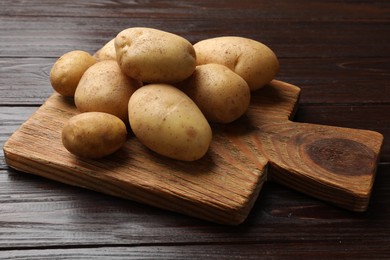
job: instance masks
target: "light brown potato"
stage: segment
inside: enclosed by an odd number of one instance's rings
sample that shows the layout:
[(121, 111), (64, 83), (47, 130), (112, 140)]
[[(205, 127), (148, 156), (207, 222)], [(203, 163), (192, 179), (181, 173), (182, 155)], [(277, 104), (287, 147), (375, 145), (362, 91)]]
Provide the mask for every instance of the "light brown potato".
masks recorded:
[(115, 39), (115, 45), (118, 63), (123, 71), (129, 76), (147, 83), (172, 83), (182, 81), (191, 75), (195, 68), (196, 61), (195, 52), (192, 44), (185, 39), (177, 35), (167, 32), (150, 28), (136, 27), (126, 29), (120, 32)]
[(50, 75), (50, 80), (51, 84), (55, 91), (64, 96), (74, 96), (75, 91), (80, 80), (85, 71), (91, 66), (97, 62), (89, 53), (79, 50), (75, 50), (64, 54), (56, 61), (51, 70)]
[(248, 84), (252, 92), (253, 91), (261, 88), (270, 82), (277, 74), (279, 70), (279, 62), (274, 52), (267, 46), (257, 41), (247, 38), (232, 36), (226, 36), (222, 37), (219, 37), (207, 39), (199, 42), (194, 45), (197, 58), (197, 65), (212, 63), (218, 63), (226, 66), (242, 77)]
[(205, 117), (193, 101), (185, 94), (177, 88), (170, 85), (162, 84), (151, 84), (142, 87), (135, 92), (130, 99), (129, 104), (129, 120), (131, 128), (136, 136), (145, 146), (159, 154), (175, 159), (185, 161), (193, 161), (199, 159), (204, 156), (208, 149), (212, 139), (212, 130)]
[(241, 117), (247, 110), (249, 106), (251, 93), (248, 85), (244, 79), (224, 65), (216, 64), (210, 64), (200, 65), (196, 67), (195, 71), (190, 78), (183, 82), (181, 89), (194, 101), (206, 117), (208, 121), (219, 123), (229, 123)]
[(130, 97), (134, 92), (137, 89), (142, 85), (140, 81), (131, 78), (124, 74), (119, 67), (116, 61), (110, 60), (106, 60), (97, 63), (89, 68), (84, 74), (79, 83), (75, 93), (75, 105), (80, 112), (104, 112), (109, 113), (118, 117), (127, 123), (128, 121), (128, 112), (127, 108)]
[(108, 42), (100, 49), (96, 52), (95, 52), (93, 56), (97, 61), (110, 60), (116, 60), (116, 52), (114, 43), (115, 39), (115, 38)]
[(125, 125), (122, 120), (117, 117), (110, 114), (99, 112), (90, 112), (79, 114), (69, 119), (63, 128), (62, 133), (62, 142), (65, 148), (71, 153), (81, 157), (95, 159), (104, 157), (116, 151), (126, 142), (127, 134), (127, 130)]

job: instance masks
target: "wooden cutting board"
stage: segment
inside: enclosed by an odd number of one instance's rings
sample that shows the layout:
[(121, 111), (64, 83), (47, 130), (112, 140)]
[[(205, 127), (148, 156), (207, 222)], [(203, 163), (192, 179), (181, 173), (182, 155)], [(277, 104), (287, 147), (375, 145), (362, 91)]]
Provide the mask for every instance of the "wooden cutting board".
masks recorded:
[(162, 157), (144, 147), (131, 133), (124, 147), (114, 154), (99, 160), (78, 158), (68, 152), (63, 146), (61, 140), (61, 131), (64, 124), (68, 119), (78, 113), (72, 99), (65, 98), (55, 93), (8, 139), (4, 146), (4, 151), (7, 164), (16, 169), (65, 183), (128, 199), (223, 224), (235, 225), (244, 221), (257, 198), (263, 183), (267, 180), (273, 180), (315, 197), (353, 211), (365, 211), (368, 205), (383, 139), (382, 135), (372, 131), (290, 122), (297, 107), (300, 92), (299, 88), (287, 83), (275, 80), (267, 86), (253, 93), (250, 109), (245, 116), (233, 123), (224, 125), (213, 125), (213, 141), (207, 154), (200, 160), (193, 162), (182, 162)]

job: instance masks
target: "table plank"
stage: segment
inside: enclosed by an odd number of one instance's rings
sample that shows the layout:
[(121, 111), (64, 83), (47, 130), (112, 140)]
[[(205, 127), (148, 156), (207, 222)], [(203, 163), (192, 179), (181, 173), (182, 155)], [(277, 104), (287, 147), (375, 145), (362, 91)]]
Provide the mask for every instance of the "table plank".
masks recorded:
[(37, 110), (37, 107), (11, 107), (7, 106), (5, 107), (1, 107), (0, 136), (0, 148), (1, 146), (0, 155), (0, 169), (6, 169), (8, 168), (5, 162), (4, 156), (3, 149), (4, 144), (8, 139), (18, 128), (22, 123), (28, 119), (28, 117), (32, 115), (35, 110)]
[(303, 89), (296, 121), (370, 129), (382, 132), (385, 136), (382, 156), (368, 211), (360, 214), (345, 211), (273, 183), (266, 184), (248, 219), (243, 225), (229, 229), (196, 219), (58, 183), (9, 169), (5, 164), (2, 150), (0, 154), (0, 258), (9, 259), (33, 258), (44, 259), (68, 258), (121, 259), (157, 258), (168, 259), (207, 258), (211, 259), (236, 258), (296, 258), (300, 259), (327, 258), (359, 259), (390, 258), (390, 231), (389, 218), (390, 188), (389, 101), (389, 65), (390, 51), (389, 16), (390, 4), (389, 0), (329, 1), (318, 0), (244, 1), (227, 0), (171, 1), (121, 1), (105, 0), (77, 1), (34, 0), (26, 1), (2, 0), (0, 4), (0, 147), (11, 134), (52, 93), (47, 79), (52, 62), (63, 53), (75, 49), (82, 49), (93, 52), (120, 30), (132, 26), (145, 26), (156, 27), (178, 33), (193, 42), (217, 35), (233, 34), (258, 39), (273, 48), (281, 60), (279, 79), (299, 86)]
[[(281, 68), (277, 78), (281, 80), (298, 86), (302, 89), (300, 101), (300, 104), (346, 104), (356, 103), (373, 104), (390, 103), (390, 83), (389, 79), (390, 63), (390, 58), (380, 58), (375, 57), (371, 58), (280, 58)], [(40, 105), (52, 94), (53, 90), (50, 85), (49, 74), (52, 66), (58, 57), (51, 58), (0, 58), (0, 91), (2, 94), (0, 97), (0, 105)]]
[(187, 244), (243, 244), (247, 243), (266, 244), (271, 242), (275, 244), (296, 243), (300, 241), (311, 241), (300, 245), (308, 249), (314, 244), (331, 243), (340, 241), (350, 245), (362, 243), (362, 234), (364, 234), (364, 244), (385, 248), (390, 244), (390, 226), (386, 224), (390, 216), (390, 210), (387, 206), (390, 201), (390, 164), (380, 164), (369, 208), (366, 213), (355, 213), (339, 209), (274, 183), (267, 183), (248, 218), (242, 225), (228, 228), (223, 225), (218, 225), (151, 207), (51, 181), (12, 170), (5, 172), (0, 170), (0, 185), (5, 188), (0, 191), (1, 210), (0, 221), (0, 249), (7, 250), (22, 248), (62, 247), (73, 248), (108, 245), (113, 246), (137, 246), (160, 245), (165, 243), (182, 245)]
[(237, 19), (247, 18), (272, 20), (279, 19), (304, 20), (312, 21), (315, 20), (338, 20), (342, 21), (349, 20), (357, 20), (364, 19), (377, 20), (388, 19), (389, 2), (385, 0), (341, 1), (301, 0), (297, 0), (293, 3), (288, 0), (281, 0), (276, 2), (270, 3), (266, 1), (253, 1), (247, 0), (238, 2), (234, 0), (229, 0), (222, 2), (218, 0), (200, 0), (191, 2), (189, 1), (173, 0), (163, 3), (156, 1), (101, 1), (97, 0), (85, 2), (81, 2), (77, 0), (69, 0), (65, 2), (60, 2), (53, 0), (48, 0), (42, 1), (36, 0), (24, 1), (2, 0), (4, 8), (0, 9), (0, 15), (9, 16), (63, 16), (78, 17), (87, 15), (94, 17), (129, 17), (129, 16), (146, 18), (158, 16), (162, 17), (183, 16), (192, 16), (201, 18), (213, 16), (216, 17), (226, 18), (228, 12), (230, 17)]
[(281, 250), (280, 245), (271, 242), (265, 243), (241, 244), (226, 244), (222, 245), (206, 244), (184, 245), (168, 245), (136, 246), (128, 247), (124, 246), (116, 247), (109, 247), (109, 245), (100, 247), (75, 248), (47, 249), (43, 250), (39, 249), (13, 250), (0, 251), (0, 257), (3, 259), (23, 259), (27, 258), (42, 259), (77, 259), (81, 258), (102, 260), (111, 259), (213, 259), (264, 259), (269, 258), (286, 259), (290, 259), (292, 255), (299, 255), (301, 259), (310, 259), (317, 258), (319, 254), (323, 259), (372, 259), (373, 254), (379, 258), (386, 258), (389, 254), (390, 249), (387, 245), (359, 243), (359, 248), (356, 249), (356, 244), (347, 243), (341, 238), (330, 242), (320, 243), (314, 246), (309, 243), (282, 243), (283, 249)]
[(239, 20), (233, 17), (210, 17), (206, 20), (190, 16), (183, 16), (157, 17), (149, 19), (133, 17), (121, 18), (91, 17), (26, 17), (0, 16), (0, 31), (2, 31), (2, 41), (0, 41), (0, 57), (57, 57), (66, 52), (76, 49), (81, 49), (89, 52), (93, 52), (125, 28), (140, 26), (157, 28), (183, 36), (193, 43), (207, 38), (225, 35), (233, 35), (251, 38), (262, 42), (274, 50), (278, 57), (306, 57), (390, 57), (390, 45), (385, 44), (387, 37), (389, 25), (389, 21), (346, 21), (341, 23), (337, 21), (297, 21), (269, 20), (265, 22), (260, 22), (255, 19), (249, 19), (244, 17)]

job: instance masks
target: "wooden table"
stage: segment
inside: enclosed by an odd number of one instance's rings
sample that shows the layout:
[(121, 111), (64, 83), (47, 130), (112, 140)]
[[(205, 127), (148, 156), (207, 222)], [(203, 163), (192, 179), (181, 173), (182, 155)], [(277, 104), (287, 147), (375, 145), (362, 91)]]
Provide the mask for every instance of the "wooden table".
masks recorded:
[(365, 1), (317, 0), (247, 1), (68, 1), (24, 1), (2, 0), (0, 4), (0, 140), (1, 147), (11, 135), (53, 92), (48, 78), (51, 66), (59, 56), (68, 51), (79, 49), (94, 52), (123, 29), (137, 26), (152, 27), (179, 34), (193, 43), (205, 38), (224, 35), (235, 35), (256, 39), (270, 46), (280, 58), (281, 69), (277, 79), (300, 86), (302, 93), (295, 121), (371, 130), (381, 132), (385, 138), (369, 208), (365, 213), (356, 213), (340, 209), (275, 183), (266, 183), (247, 220), (239, 226), (219, 225), (137, 203), (70, 186), (13, 170), (6, 165), (3, 152), (0, 152), (0, 258), (76, 259), (81, 257), (99, 259), (123, 258), (208, 259), (239, 258), (247, 259), (274, 258), (390, 258), (390, 23), (390, 4), (387, 0)]

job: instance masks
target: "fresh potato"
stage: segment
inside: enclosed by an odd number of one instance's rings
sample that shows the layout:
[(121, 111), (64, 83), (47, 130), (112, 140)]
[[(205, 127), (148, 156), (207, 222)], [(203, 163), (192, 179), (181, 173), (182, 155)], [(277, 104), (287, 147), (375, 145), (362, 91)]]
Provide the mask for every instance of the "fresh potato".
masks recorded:
[(141, 87), (131, 97), (129, 103), (129, 120), (131, 128), (138, 139), (146, 146), (152, 150), (160, 154), (174, 159), (186, 161), (193, 161), (199, 159), (204, 156), (208, 149), (212, 138), (212, 132), (210, 126), (202, 113), (193, 101), (185, 94), (177, 88), (166, 84), (152, 84)]
[(279, 70), (279, 62), (274, 52), (267, 46), (257, 41), (247, 38), (232, 36), (224, 36), (204, 40), (197, 43), (194, 46), (197, 58), (197, 65), (200, 65), (210, 63), (218, 63), (226, 66), (242, 77), (248, 84), (252, 92), (253, 91), (259, 89), (275, 78)]
[(110, 60), (104, 60), (93, 65), (83, 75), (79, 83), (75, 93), (75, 105), (80, 112), (105, 112), (117, 116), (125, 122), (128, 122), (128, 112), (127, 108), (129, 99), (133, 92), (141, 86), (141, 82), (131, 78), (124, 74), (119, 67), (116, 61)]
[(71, 153), (81, 157), (96, 159), (109, 155), (116, 151), (125, 143), (127, 136), (127, 130), (125, 125), (122, 120), (117, 117), (110, 114), (99, 112), (89, 112), (85, 113), (79, 114), (69, 119), (63, 128), (62, 133), (62, 141), (65, 148)]
[(195, 52), (192, 44), (185, 39), (177, 35), (167, 32), (155, 29), (139, 27), (125, 29), (115, 37), (115, 45), (118, 63), (123, 71), (129, 76), (147, 83), (172, 83), (182, 81), (191, 75), (195, 68), (196, 61)]
[(50, 74), (50, 78), (51, 84), (55, 91), (64, 96), (74, 96), (75, 91), (80, 80), (85, 71), (91, 66), (97, 62), (89, 53), (79, 50), (75, 50), (64, 54), (56, 61), (51, 70)]
[(195, 71), (190, 78), (184, 81), (182, 89), (197, 105), (210, 122), (223, 123), (228, 123), (233, 121), (242, 116), (247, 110), (249, 106), (251, 96), (249, 87), (245, 80), (224, 65), (216, 64), (211, 63), (211, 64), (200, 65), (196, 67)]
[(97, 61), (110, 60), (116, 60), (116, 52), (114, 43), (115, 39), (115, 38), (108, 42), (100, 49), (96, 52), (95, 53), (93, 56)]

